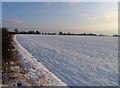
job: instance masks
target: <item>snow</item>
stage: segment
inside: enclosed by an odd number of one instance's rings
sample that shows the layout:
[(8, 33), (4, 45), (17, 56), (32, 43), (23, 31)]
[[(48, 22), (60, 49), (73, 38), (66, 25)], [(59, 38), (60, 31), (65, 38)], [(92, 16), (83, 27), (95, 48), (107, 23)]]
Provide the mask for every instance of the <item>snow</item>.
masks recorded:
[[(25, 65), (29, 67), (31, 66), (31, 68), (34, 67), (41, 69), (43, 65), (48, 69), (69, 86), (114, 86), (118, 85), (118, 38), (113, 37), (109, 37), (85, 36), (70, 36), (52, 35), (17, 35), (16, 37), (18, 42), (25, 48), (28, 52), (21, 51), (24, 53), (24, 54), (29, 52), (31, 54), (31, 56), (28, 56), (22, 55), (26, 58), (32, 58), (27, 61), (24, 58), (24, 61)], [(32, 72), (27, 75), (31, 75), (34, 76), (37, 74), (39, 75), (39, 73), (38, 73), (32, 74), (34, 73), (34, 69), (30, 69), (31, 71)], [(40, 66), (38, 66), (35, 64), (26, 64), (28, 61), (33, 63), (37, 63), (39, 62)]]
[[(15, 46), (19, 52), (21, 59), (21, 61), (26, 70), (25, 78), (26, 77), (28, 79), (32, 79), (32, 82), (33, 86), (68, 86), (63, 82), (56, 76), (52, 73), (45, 67), (39, 62), (26, 50), (24, 48), (18, 41), (17, 42), (15, 37), (14, 39), (16, 43)], [(39, 80), (42, 79), (44, 79), (44, 83), (43, 80)]]

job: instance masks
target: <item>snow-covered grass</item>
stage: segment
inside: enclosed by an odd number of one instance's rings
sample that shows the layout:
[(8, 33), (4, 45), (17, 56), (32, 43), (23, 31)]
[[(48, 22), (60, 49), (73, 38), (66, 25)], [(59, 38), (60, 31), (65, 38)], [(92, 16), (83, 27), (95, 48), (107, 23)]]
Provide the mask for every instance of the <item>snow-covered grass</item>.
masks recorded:
[[(30, 59), (30, 62), (34, 62), (37, 63), (37, 61), (41, 62), (43, 65), (58, 77), (69, 86), (113, 86), (118, 85), (118, 39), (114, 37), (99, 37), (93, 36), (95, 37), (81, 36), (70, 36), (50, 35), (52, 36), (46, 35), (17, 35), (17, 40), (30, 54), (34, 57), (34, 59)], [(32, 64), (32, 67), (36, 67), (36, 64)], [(34, 73), (36, 74), (28, 73), (33, 75), (37, 74), (41, 75), (38, 73)], [(42, 65), (40, 64), (39, 68), (41, 69)], [(33, 68), (32, 70), (31, 68), (31, 72), (34, 72)], [(24, 56), (25, 58), (29, 58), (30, 57)], [(26, 61), (25, 59), (24, 63)]]

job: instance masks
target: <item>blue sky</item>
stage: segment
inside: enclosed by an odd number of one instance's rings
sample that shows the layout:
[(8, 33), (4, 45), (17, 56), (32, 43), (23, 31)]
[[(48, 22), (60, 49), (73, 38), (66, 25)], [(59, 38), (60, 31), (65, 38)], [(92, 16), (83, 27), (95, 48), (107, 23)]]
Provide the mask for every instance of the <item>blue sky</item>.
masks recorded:
[(79, 33), (84, 32), (91, 32), (101, 34), (113, 34), (117, 33), (118, 28), (117, 27), (117, 23), (118, 15), (117, 17), (118, 11), (117, 13), (118, 9), (117, 2), (100, 2), (76, 2), (41, 2), (13, 2), (5, 2), (1, 4), (3, 5), (2, 9), (3, 26), (4, 26), (8, 27), (10, 30), (16, 28), (17, 28), (20, 30), (38, 30), (44, 32), (59, 32), (59, 31)]

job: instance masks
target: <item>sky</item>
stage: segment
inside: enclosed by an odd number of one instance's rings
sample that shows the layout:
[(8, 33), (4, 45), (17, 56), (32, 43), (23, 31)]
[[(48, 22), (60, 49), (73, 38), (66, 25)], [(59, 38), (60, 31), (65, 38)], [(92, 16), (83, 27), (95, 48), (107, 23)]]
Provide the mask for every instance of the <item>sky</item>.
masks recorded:
[(17, 28), (20, 30), (37, 30), (43, 32), (57, 32), (61, 31), (65, 32), (82, 33), (86, 32), (87, 33), (107, 34), (111, 35), (113, 34), (117, 34), (118, 32), (118, 3), (116, 2), (3, 2), (2, 5), (2, 25), (6, 27), (10, 30)]

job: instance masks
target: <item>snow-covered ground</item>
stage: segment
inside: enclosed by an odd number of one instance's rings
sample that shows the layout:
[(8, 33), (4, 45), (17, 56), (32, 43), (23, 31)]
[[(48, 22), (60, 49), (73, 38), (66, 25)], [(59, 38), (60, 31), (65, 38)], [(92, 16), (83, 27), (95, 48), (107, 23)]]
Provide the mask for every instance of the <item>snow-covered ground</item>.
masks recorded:
[(17, 35), (16, 37), (18, 42), (35, 58), (33, 61), (37, 62), (37, 61), (41, 63), (48, 69), (69, 86), (113, 86), (118, 85), (118, 39), (114, 37), (98, 37), (92, 36), (94, 37), (82, 36), (70, 36), (50, 35)]
[[(31, 85), (33, 86), (68, 86), (63, 82), (56, 76), (52, 73), (45, 67), (39, 62), (26, 50), (25, 49), (17, 40), (16, 42), (16, 38), (14, 38), (15, 42), (15, 44), (14, 44), (18, 51), (19, 51), (19, 55), (21, 59), (21, 61), (24, 67), (25, 71), (25, 78), (28, 78), (26, 79), (31, 80)], [(23, 81), (22, 84), (29, 86), (31, 86), (27, 84), (28, 83)]]

